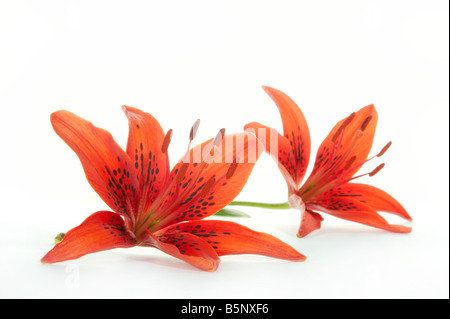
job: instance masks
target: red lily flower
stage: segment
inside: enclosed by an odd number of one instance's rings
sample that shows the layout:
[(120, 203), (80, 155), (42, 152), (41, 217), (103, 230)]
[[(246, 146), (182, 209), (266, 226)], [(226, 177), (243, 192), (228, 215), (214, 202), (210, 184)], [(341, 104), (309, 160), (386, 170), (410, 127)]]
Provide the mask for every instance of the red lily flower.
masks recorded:
[[(300, 187), (307, 168), (310, 154), (310, 135), (306, 120), (299, 107), (287, 95), (280, 91), (269, 87), (263, 87), (276, 104), (280, 112), (284, 132), (283, 136), (273, 129), (254, 122), (245, 125), (245, 130), (255, 132), (264, 145), (266, 151), (278, 162), (278, 166), (288, 185), (290, 206), (301, 209), (302, 216), (301, 224), (297, 236), (302, 237), (321, 227), (322, 216), (317, 211), (323, 212), (344, 219), (394, 232), (406, 233), (411, 232), (411, 228), (399, 225), (391, 225), (381, 216), (377, 212), (381, 211), (395, 214), (411, 221), (411, 218), (401, 204), (384, 191), (369, 185), (349, 182), (364, 175), (374, 176), (384, 165), (383, 163), (370, 173), (357, 176), (353, 175), (368, 161), (376, 157), (381, 157), (391, 144), (391, 141), (374, 157), (367, 159), (374, 137), (378, 116), (373, 104), (363, 108), (337, 123), (320, 146), (317, 154), (313, 171), (304, 184)], [(274, 143), (279, 145), (273, 148)]]
[[(188, 152), (170, 172), (168, 152), (172, 129), (166, 135), (154, 117), (135, 108), (124, 106), (123, 109), (129, 121), (129, 134), (126, 152), (115, 142), (110, 133), (67, 111), (59, 111), (51, 114), (51, 122), (55, 131), (71, 148), (78, 155), (89, 183), (104, 201), (114, 211), (98, 211), (87, 218), (83, 223), (67, 232), (62, 241), (58, 243), (40, 260), (44, 263), (54, 263), (78, 258), (87, 254), (115, 248), (127, 248), (139, 245), (153, 247), (204, 270), (211, 271), (216, 269), (222, 255), (249, 253), (296, 261), (306, 258), (291, 247), (270, 235), (253, 231), (234, 222), (207, 220), (202, 219), (213, 214), (225, 206), (241, 191), (260, 153), (256, 153), (258, 140), (253, 134), (245, 133), (225, 136), (223, 129), (214, 140), (210, 140), (189, 150), (198, 126), (198, 120), (191, 130)], [(250, 157), (254, 153), (253, 163)]]

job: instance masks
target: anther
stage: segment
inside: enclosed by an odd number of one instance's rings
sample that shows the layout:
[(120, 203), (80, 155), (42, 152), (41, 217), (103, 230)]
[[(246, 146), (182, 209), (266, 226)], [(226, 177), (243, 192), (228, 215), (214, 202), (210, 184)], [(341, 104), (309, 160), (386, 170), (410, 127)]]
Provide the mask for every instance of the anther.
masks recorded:
[(226, 179), (230, 179), (232, 177), (236, 170), (239, 163), (239, 157), (236, 157), (236, 161), (232, 163), (231, 164), (226, 174)]
[(383, 163), (381, 164), (374, 169), (371, 173), (369, 173), (370, 178), (371, 177), (378, 173), (385, 165), (385, 163)]
[(353, 112), (347, 117), (338, 129), (333, 136), (332, 140), (333, 144), (336, 140), (341, 134), (345, 127), (349, 125), (350, 123), (354, 118), (356, 114), (357, 113)]
[(162, 153), (166, 153), (168, 149), (169, 144), (170, 144), (173, 132), (171, 128), (166, 134), (163, 141), (162, 145), (161, 150)]
[(189, 152), (192, 140), (194, 139), (198, 129), (200, 122), (200, 121), (198, 118), (191, 128), (189, 136), (189, 143), (187, 149), (187, 150), (184, 156), (183, 161), (185, 163), (189, 162), (190, 159)]
[(194, 139), (198, 129), (200, 122), (200, 121), (198, 118), (195, 123), (193, 125), (190, 132), (190, 137), (189, 137), (191, 141)]
[(388, 150), (392, 143), (392, 141), (390, 141), (390, 142), (386, 144), (383, 148), (376, 156), (379, 157), (381, 156)]
[(188, 167), (189, 165), (189, 163), (182, 163), (180, 168), (176, 176), (176, 183), (180, 183), (185, 175)]
[(218, 133), (215, 138), (213, 144), (213, 145), (218, 147), (221, 143), (225, 134), (225, 128), (222, 128)]
[(373, 115), (371, 115), (367, 117), (362, 124), (360, 130), (363, 131), (365, 130), (373, 117), (371, 116)]
[(209, 193), (211, 189), (215, 184), (216, 183), (215, 178), (213, 175), (204, 185), (201, 192), (200, 197), (204, 197)]
[(221, 144), (225, 133), (225, 128), (222, 128), (218, 133), (215, 138), (211, 147), (209, 151), (209, 155), (212, 157), (215, 155), (218, 150), (218, 148)]
[(345, 168), (343, 169), (347, 170), (351, 167), (356, 159), (356, 156), (352, 156), (349, 160), (348, 159), (345, 165)]
[(340, 135), (342, 131), (342, 127), (343, 126), (339, 127), (337, 131), (335, 133), (332, 138), (332, 142), (334, 143)]
[(352, 120), (353, 120), (356, 115), (356, 113), (354, 112), (352, 113), (347, 117), (342, 125), (343, 129), (344, 128), (349, 125)]

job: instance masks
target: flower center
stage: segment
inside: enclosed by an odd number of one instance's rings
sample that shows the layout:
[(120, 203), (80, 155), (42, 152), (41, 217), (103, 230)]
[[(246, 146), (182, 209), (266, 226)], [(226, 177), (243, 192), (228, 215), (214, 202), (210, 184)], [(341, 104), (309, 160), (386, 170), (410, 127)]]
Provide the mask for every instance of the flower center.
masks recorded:
[[(185, 199), (180, 193), (192, 193), (199, 179), (203, 179), (201, 175), (203, 171), (206, 167), (209, 159), (202, 160), (198, 167), (186, 183), (181, 183), (186, 176), (190, 163), (190, 156), (191, 144), (197, 132), (199, 125), (199, 120), (197, 120), (192, 127), (189, 136), (189, 143), (185, 154), (182, 159), (182, 163), (175, 173), (176, 174), (164, 187), (157, 198), (143, 215), (136, 229), (136, 233), (140, 234), (146, 230), (153, 231), (166, 226), (177, 213), (176, 207)], [(214, 140), (210, 153), (211, 158), (216, 153), (212, 151), (221, 145), (225, 130), (221, 129)], [(202, 196), (212, 188), (216, 182), (213, 175), (211, 179), (206, 182), (198, 196)], [(227, 178), (231, 177), (234, 173), (235, 168), (232, 164), (228, 173), (227, 171)], [(171, 139), (165, 140), (162, 147), (163, 151), (167, 151), (168, 144)], [(172, 133), (170, 129), (170, 137)]]

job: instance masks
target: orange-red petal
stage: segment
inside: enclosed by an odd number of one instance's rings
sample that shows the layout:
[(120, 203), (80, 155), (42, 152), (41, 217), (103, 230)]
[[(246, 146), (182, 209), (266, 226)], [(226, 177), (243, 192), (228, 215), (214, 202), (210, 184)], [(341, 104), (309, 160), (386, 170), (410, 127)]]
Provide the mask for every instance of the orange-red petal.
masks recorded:
[(290, 194), (295, 192), (298, 188), (297, 182), (295, 181), (297, 174), (298, 167), (297, 166), (297, 162), (293, 154), (293, 150), (288, 139), (277, 132), (275, 129), (268, 127), (256, 122), (252, 122), (245, 125), (244, 129), (248, 132), (254, 133), (258, 138), (264, 147), (265, 152), (269, 154), (277, 163), (279, 169), (287, 183)]
[(220, 260), (216, 252), (208, 243), (198, 237), (188, 233), (178, 232), (180, 233), (165, 233), (160, 231), (158, 235), (154, 235), (147, 231), (145, 235), (143, 243), (144, 245), (156, 248), (174, 257), (182, 260), (202, 270), (208, 271), (212, 271), (216, 270), (219, 264)]
[(306, 257), (287, 244), (276, 238), (268, 234), (254, 231), (237, 223), (228, 221), (208, 220), (201, 220), (176, 224), (171, 226), (164, 230), (166, 234), (189, 233), (201, 238), (211, 245), (216, 251), (219, 256), (237, 254), (255, 254), (292, 261), (304, 261)]
[(53, 263), (76, 259), (88, 254), (115, 248), (128, 248), (138, 245), (134, 236), (126, 227), (123, 218), (119, 215), (115, 213), (107, 211), (99, 211), (88, 217), (83, 223), (67, 232), (62, 241), (56, 244), (41, 260), (42, 263)]
[(296, 162), (296, 172), (294, 180), (299, 188), (306, 171), (309, 161), (311, 147), (310, 134), (309, 129), (304, 114), (295, 102), (286, 94), (274, 88), (263, 86), (263, 88), (276, 104), (279, 110), (283, 125), (283, 133), (290, 145)]
[(148, 206), (155, 200), (161, 189), (165, 184), (170, 170), (167, 150), (163, 151), (162, 148), (164, 142), (165, 134), (162, 128), (156, 119), (151, 115), (138, 109), (128, 106), (122, 106), (129, 122), (129, 133), (126, 152), (132, 161), (130, 170), (132, 170), (139, 181), (139, 186), (142, 192), (143, 200), (140, 204), (146, 207), (141, 207), (140, 211), (145, 211)]
[(92, 123), (70, 112), (62, 110), (51, 114), (51, 122), (55, 131), (78, 156), (83, 167), (87, 180), (94, 189), (109, 207), (116, 212), (129, 218), (133, 223), (136, 200), (139, 196), (138, 189), (138, 185), (132, 169), (132, 162), (129, 157), (114, 140), (110, 133), (103, 129), (95, 127)]
[(300, 226), (298, 232), (296, 236), (301, 238), (304, 237), (313, 231), (317, 229), (320, 229), (323, 218), (320, 214), (307, 210), (306, 209), (304, 213), (303, 214)]
[(392, 213), (408, 220), (412, 220), (412, 219), (403, 206), (394, 198), (383, 190), (370, 185), (354, 183), (346, 183), (327, 192), (321, 195), (323, 197), (327, 196), (338, 197), (358, 200), (376, 211)]
[(315, 201), (307, 204), (308, 209), (321, 211), (339, 218), (359, 223), (378, 228), (393, 232), (406, 233), (411, 232), (411, 227), (400, 225), (391, 225), (380, 215), (373, 209), (367, 205), (355, 199), (339, 197), (327, 197), (314, 200)]

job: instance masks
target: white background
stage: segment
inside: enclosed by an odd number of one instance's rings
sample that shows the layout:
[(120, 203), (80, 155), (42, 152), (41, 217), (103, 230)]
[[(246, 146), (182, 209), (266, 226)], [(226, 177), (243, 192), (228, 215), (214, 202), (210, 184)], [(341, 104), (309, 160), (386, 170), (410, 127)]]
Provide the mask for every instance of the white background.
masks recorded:
[[(1, 168), (0, 297), (5, 298), (423, 298), (449, 298), (449, 292), (449, 90), (449, 5), (447, 1), (192, 1), (0, 1), (0, 46)], [(176, 162), (185, 151), (190, 127), (197, 118), (202, 119), (196, 143), (212, 137), (224, 126), (228, 133), (241, 131), (245, 122), (256, 121), (281, 129), (281, 122), (275, 106), (260, 85), (268, 85), (284, 91), (298, 103), (308, 120), (312, 138), (312, 155), (336, 121), (372, 102), (379, 112), (379, 122), (373, 148), (374, 155), (390, 140), (394, 142), (387, 154), (362, 170), (368, 172), (382, 161), (387, 165), (376, 177), (359, 180), (385, 189), (400, 201), (414, 218), (412, 234), (395, 234), (340, 220), (324, 214), (323, 228), (302, 239), (295, 237), (300, 215), (296, 210), (276, 211), (245, 209), (253, 217), (238, 220), (253, 229), (270, 233), (290, 244), (308, 257), (304, 263), (287, 262), (259, 256), (224, 256), (216, 273), (203, 272), (154, 249), (137, 248), (103, 252), (56, 265), (43, 265), (38, 261), (52, 246), (54, 236), (79, 224), (90, 214), (106, 207), (86, 181), (77, 157), (53, 132), (49, 120), (50, 112), (67, 109), (110, 131), (124, 148), (129, 127), (120, 106), (126, 104), (140, 108), (154, 115), (165, 129), (174, 128), (174, 138), (170, 147), (171, 163)], [(287, 190), (284, 181), (270, 158), (265, 154), (256, 165), (248, 183), (237, 199), (272, 202), (285, 202)], [(404, 221), (387, 216), (389, 221), (400, 224)]]

